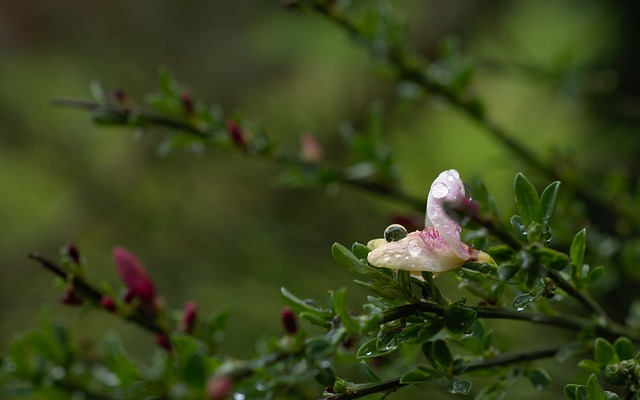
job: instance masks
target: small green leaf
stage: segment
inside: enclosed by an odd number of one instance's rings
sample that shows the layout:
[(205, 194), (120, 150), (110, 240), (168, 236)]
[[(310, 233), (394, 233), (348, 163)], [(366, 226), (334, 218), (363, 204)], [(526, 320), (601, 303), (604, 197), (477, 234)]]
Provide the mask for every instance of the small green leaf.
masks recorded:
[(584, 277), (582, 283), (586, 285), (591, 284), (597, 281), (601, 278), (605, 271), (604, 267), (602, 266), (598, 266), (596, 267), (591, 269), (587, 275), (588, 276)]
[(587, 381), (586, 388), (587, 400), (607, 400), (604, 391), (598, 382), (596, 375), (592, 373), (589, 377)]
[(555, 181), (545, 188), (541, 195), (540, 200), (541, 209), (542, 213), (542, 220), (543, 230), (547, 230), (552, 216), (554, 211), (557, 200), (557, 195), (560, 185), (560, 181)]
[(581, 360), (578, 364), (578, 367), (588, 372), (593, 373), (599, 373), (601, 368), (600, 367), (594, 360), (587, 359), (583, 359), (585, 360)]
[(452, 354), (445, 341), (441, 339), (439, 339), (434, 342), (434, 354), (436, 362), (440, 368), (439, 369), (445, 370), (449, 370), (453, 362), (453, 358)]
[(601, 338), (597, 338), (595, 341), (594, 352), (594, 359), (602, 368), (608, 364), (616, 363), (620, 361), (616, 353), (614, 346), (609, 342), (605, 339)]
[(423, 353), (427, 359), (434, 368), (438, 368), (438, 364), (436, 360), (435, 353), (434, 342), (432, 341), (428, 341), (421, 346), (421, 349)]
[(371, 250), (366, 246), (360, 243), (356, 242), (352, 245), (352, 248), (351, 250), (354, 256), (361, 259), (366, 259), (369, 252), (370, 254)]
[(433, 379), (433, 376), (428, 372), (420, 369), (416, 369), (406, 373), (401, 377), (400, 382), (402, 384), (414, 384), (424, 382)]
[(559, 251), (550, 248), (544, 247), (535, 247), (534, 252), (538, 257), (539, 261), (543, 264), (547, 265), (553, 269), (559, 271), (564, 270), (570, 263), (569, 257), (565, 254)]
[(359, 332), (360, 328), (359, 324), (357, 320), (351, 317), (346, 302), (346, 297), (347, 289), (343, 287), (337, 290), (334, 294), (332, 299), (333, 301), (333, 306), (335, 313), (339, 316), (340, 320), (345, 328), (349, 334), (355, 334)]
[(472, 326), (477, 316), (477, 312), (470, 308), (464, 306), (460, 303), (456, 303), (445, 310), (444, 318), (445, 324), (448, 330), (453, 333), (463, 333), (469, 330)]
[(522, 173), (518, 173), (515, 178), (514, 189), (516, 206), (521, 217), (525, 225), (528, 225), (534, 222), (540, 223), (542, 219), (542, 211), (539, 197), (537, 191), (533, 185)]
[(331, 343), (327, 338), (323, 337), (315, 337), (310, 339), (307, 343), (305, 348), (307, 356), (312, 363), (319, 361), (331, 354), (333, 350)]
[(536, 391), (541, 391), (545, 389), (550, 385), (552, 381), (550, 375), (544, 369), (540, 368), (533, 368), (528, 371), (527, 374), (528, 377), (534, 387)]
[(449, 381), (448, 389), (450, 393), (455, 394), (460, 394), (465, 396), (469, 394), (471, 390), (472, 386), (472, 382), (462, 379), (454, 378)]
[(569, 400), (577, 400), (577, 392), (579, 385), (573, 384), (568, 384), (564, 386), (564, 391), (565, 397)]
[(331, 249), (332, 254), (334, 258), (339, 264), (352, 273), (382, 282), (391, 281), (390, 277), (377, 269), (369, 265), (365, 260), (361, 260), (345, 247), (338, 243), (334, 243)]
[[(571, 264), (577, 268), (577, 271), (580, 271), (580, 269), (584, 263), (584, 257), (586, 246), (586, 229), (582, 228), (575, 236), (573, 240), (570, 248), (570, 252)], [(581, 276), (576, 277), (578, 281), (581, 279)]]
[(620, 360), (627, 360), (634, 359), (636, 353), (634, 347), (632, 343), (628, 338), (624, 337), (619, 337), (613, 344), (617, 355)]
[(306, 302), (300, 299), (291, 293), (286, 289), (282, 286), (281, 291), (284, 298), (286, 305), (296, 313), (300, 315), (303, 311), (314, 315), (320, 319), (326, 322), (332, 319), (333, 315), (330, 311), (321, 309), (318, 307), (311, 305), (310, 302)]
[(510, 219), (511, 225), (518, 239), (525, 243), (529, 243), (527, 235), (527, 228), (521, 216), (517, 215), (513, 215)]
[(383, 350), (379, 350), (377, 344), (379, 338), (372, 338), (366, 342), (357, 350), (356, 355), (357, 358), (366, 358), (377, 357), (385, 355), (391, 353), (395, 348)]
[(513, 306), (518, 310), (523, 310), (530, 303), (534, 301), (541, 296), (544, 292), (544, 287), (535, 291), (535, 293), (527, 293), (521, 294), (515, 297), (513, 301)]
[(373, 370), (367, 363), (365, 360), (361, 360), (359, 364), (360, 370), (367, 379), (371, 382), (378, 382), (381, 380), (378, 376)]

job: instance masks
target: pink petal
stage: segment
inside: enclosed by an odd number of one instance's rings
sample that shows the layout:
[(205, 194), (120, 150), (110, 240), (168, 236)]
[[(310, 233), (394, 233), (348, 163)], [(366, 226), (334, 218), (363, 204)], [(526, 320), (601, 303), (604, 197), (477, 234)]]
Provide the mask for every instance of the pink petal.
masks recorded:
[(131, 294), (139, 298), (143, 301), (149, 304), (153, 304), (155, 297), (155, 287), (153, 282), (147, 273), (142, 264), (133, 254), (123, 247), (116, 247), (113, 251), (113, 257), (118, 269), (122, 281), (129, 290)]
[(466, 199), (466, 195), (463, 181), (461, 180), (458, 171), (451, 169), (441, 173), (436, 179), (431, 186), (427, 201), (425, 224), (427, 227), (432, 226), (436, 229), (442, 239), (450, 246), (451, 250), (461, 259), (467, 259), (471, 256), (466, 246), (461, 242), (460, 237), (461, 227), (457, 222), (447, 214), (444, 208), (444, 202), (460, 202)]

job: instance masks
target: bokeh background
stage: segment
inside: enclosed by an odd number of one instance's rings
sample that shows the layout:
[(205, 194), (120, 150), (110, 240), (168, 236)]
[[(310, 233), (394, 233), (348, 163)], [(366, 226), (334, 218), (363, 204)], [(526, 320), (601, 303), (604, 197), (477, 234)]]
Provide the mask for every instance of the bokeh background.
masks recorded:
[[(89, 82), (98, 79), (106, 88), (120, 87), (135, 99), (155, 89), (158, 67), (165, 66), (199, 98), (257, 122), (289, 152), (297, 153), (300, 134), (313, 133), (330, 154), (344, 152), (338, 133), (345, 122), (362, 128), (373, 104), (385, 106), (384, 137), (395, 155), (407, 193), (426, 198), (430, 182), (442, 169), (457, 168), (465, 179), (481, 177), (496, 197), (499, 209), (510, 210), (512, 177), (521, 171), (537, 178), (534, 172), (462, 115), (442, 104), (424, 101), (406, 105), (396, 103), (397, 89), (376, 75), (369, 56), (342, 32), (317, 16), (290, 13), (276, 1), (87, 1), (2, 0), (0, 12), (0, 351), (4, 351), (14, 335), (37, 324), (42, 313), (50, 312), (75, 321), (78, 311), (58, 304), (62, 293), (51, 285), (52, 277), (25, 256), (35, 250), (54, 257), (62, 245), (74, 241), (90, 263), (88, 274), (97, 281), (118, 282), (110, 253), (114, 245), (124, 245), (138, 255), (152, 274), (169, 307), (179, 308), (188, 300), (195, 300), (204, 312), (227, 307), (232, 312), (225, 352), (242, 356), (251, 355), (254, 339), (280, 332), (281, 285), (302, 297), (322, 299), (327, 290), (349, 286), (354, 309), (364, 294), (332, 260), (329, 249), (334, 241), (346, 244), (379, 236), (392, 214), (410, 211), (398, 204), (342, 187), (294, 189), (277, 186), (278, 165), (212, 149), (200, 155), (177, 151), (161, 158), (155, 151), (163, 132), (154, 130), (141, 139), (124, 129), (94, 127), (84, 112), (53, 107), (49, 101), (57, 98), (90, 99)], [(426, 55), (434, 55), (443, 36), (456, 36), (477, 68), (474, 85), (492, 117), (544, 159), (567, 158), (567, 165), (596, 180), (616, 173), (638, 174), (638, 32), (632, 20), (634, 1), (462, 1), (452, 2), (405, 0), (393, 3), (406, 22), (411, 45)], [(120, 331), (129, 350), (144, 360), (154, 348), (151, 337), (102, 313), (92, 313), (76, 322), (77, 335), (85, 340), (98, 340), (107, 329)]]

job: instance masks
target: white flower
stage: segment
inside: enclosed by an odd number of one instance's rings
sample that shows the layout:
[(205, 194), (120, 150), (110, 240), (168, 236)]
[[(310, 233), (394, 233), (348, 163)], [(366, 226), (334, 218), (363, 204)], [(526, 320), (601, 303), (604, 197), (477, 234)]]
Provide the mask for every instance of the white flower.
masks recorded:
[(488, 254), (474, 249), (461, 241), (460, 236), (461, 226), (445, 212), (444, 202), (454, 203), (463, 201), (467, 198), (464, 185), (456, 170), (452, 169), (441, 173), (431, 186), (427, 201), (425, 224), (426, 228), (421, 231), (408, 233), (399, 225), (391, 225), (385, 232), (385, 239), (377, 239), (370, 241), (368, 245), (372, 250), (368, 256), (369, 263), (375, 266), (399, 270), (406, 270), (418, 275), (423, 271), (440, 273), (455, 269), (469, 261), (481, 261), (494, 263)]

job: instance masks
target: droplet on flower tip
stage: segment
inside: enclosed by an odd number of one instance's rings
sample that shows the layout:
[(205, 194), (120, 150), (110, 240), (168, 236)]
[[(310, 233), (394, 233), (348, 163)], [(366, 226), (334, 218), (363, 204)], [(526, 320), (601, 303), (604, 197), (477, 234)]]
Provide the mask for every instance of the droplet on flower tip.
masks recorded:
[(395, 242), (405, 238), (408, 236), (408, 232), (402, 225), (396, 224), (392, 224), (386, 228), (384, 233), (384, 237), (387, 242)]
[[(445, 183), (439, 182), (435, 182), (431, 187), (431, 194), (436, 198), (444, 198), (449, 192), (449, 188)], [(451, 178), (450, 176), (447, 178)]]

